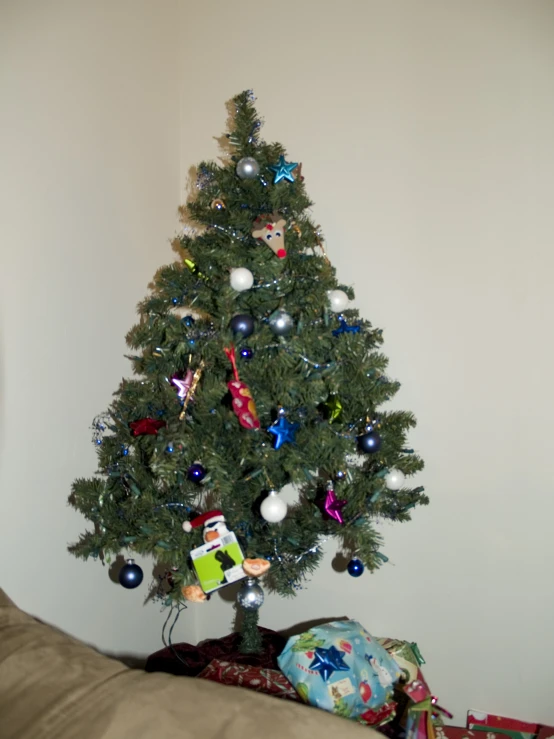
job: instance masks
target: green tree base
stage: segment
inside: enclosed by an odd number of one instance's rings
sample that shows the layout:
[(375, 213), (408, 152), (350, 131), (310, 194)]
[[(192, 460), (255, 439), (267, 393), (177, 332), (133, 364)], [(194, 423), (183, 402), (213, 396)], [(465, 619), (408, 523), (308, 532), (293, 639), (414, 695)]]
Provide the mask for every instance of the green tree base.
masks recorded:
[(262, 651), (262, 636), (258, 628), (259, 615), (258, 610), (246, 610), (237, 605), (239, 613), (240, 621), (240, 628), (241, 640), (239, 649), (242, 654), (260, 654)]

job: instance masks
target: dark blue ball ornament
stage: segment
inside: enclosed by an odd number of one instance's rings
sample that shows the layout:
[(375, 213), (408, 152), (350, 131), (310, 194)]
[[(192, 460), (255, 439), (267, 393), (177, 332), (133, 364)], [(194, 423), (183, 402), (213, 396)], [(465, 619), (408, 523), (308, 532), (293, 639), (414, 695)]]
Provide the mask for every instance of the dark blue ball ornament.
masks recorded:
[(242, 358), (246, 360), (250, 360), (253, 356), (254, 352), (253, 351), (250, 347), (245, 346), (240, 349), (240, 354)]
[(193, 463), (188, 469), (187, 473), (188, 479), (194, 482), (199, 483), (203, 480), (207, 473), (205, 468), (199, 463)]
[(364, 564), (359, 559), (355, 558), (348, 563), (347, 568), (348, 573), (353, 577), (358, 577), (362, 575), (364, 571)]
[(358, 446), (360, 450), (365, 453), (375, 453), (379, 451), (381, 447), (382, 440), (378, 433), (374, 431), (370, 431), (358, 437)]
[(241, 334), (243, 338), (246, 338), (252, 334), (254, 330), (254, 320), (250, 314), (238, 314), (231, 319), (230, 324), (232, 331), (236, 334)]
[(195, 320), (192, 316), (188, 315), (181, 319), (182, 324), (186, 326), (187, 328), (191, 328), (194, 324)]
[(133, 559), (128, 559), (126, 564), (121, 569), (119, 573), (119, 581), (122, 586), (127, 589), (133, 589), (139, 586), (143, 579), (143, 571), (140, 566), (135, 563)]

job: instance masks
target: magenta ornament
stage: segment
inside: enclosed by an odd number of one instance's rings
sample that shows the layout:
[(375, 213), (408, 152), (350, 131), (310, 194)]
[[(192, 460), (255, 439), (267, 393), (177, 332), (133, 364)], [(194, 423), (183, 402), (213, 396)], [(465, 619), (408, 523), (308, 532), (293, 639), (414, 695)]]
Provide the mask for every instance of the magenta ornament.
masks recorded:
[(176, 375), (171, 378), (171, 383), (174, 384), (178, 391), (177, 394), (180, 400), (184, 401), (189, 393), (192, 384), (193, 378), (193, 373), (191, 369), (188, 369), (184, 378), (180, 378)]
[(337, 499), (335, 492), (331, 483), (329, 483), (327, 487), (326, 495), (324, 503), (324, 510), (327, 515), (335, 520), (340, 524), (344, 524), (344, 519), (342, 514), (342, 510), (348, 501), (344, 499)]

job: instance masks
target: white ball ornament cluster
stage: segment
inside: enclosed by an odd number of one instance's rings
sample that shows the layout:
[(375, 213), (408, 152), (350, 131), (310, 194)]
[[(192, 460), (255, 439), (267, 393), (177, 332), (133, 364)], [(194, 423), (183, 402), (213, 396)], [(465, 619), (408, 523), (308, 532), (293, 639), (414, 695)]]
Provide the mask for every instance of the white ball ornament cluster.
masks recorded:
[(265, 498), (260, 507), (260, 511), (263, 518), (270, 523), (277, 523), (281, 521), (286, 517), (287, 511), (287, 503), (278, 495), (276, 491), (271, 491), (266, 498)]
[(241, 267), (242, 268), (236, 268), (231, 270), (230, 279), (230, 283), (232, 288), (237, 291), (240, 292), (248, 290), (253, 286), (254, 280), (253, 274), (249, 269)]
[(340, 290), (332, 290), (327, 293), (330, 305), (331, 311), (339, 313), (345, 310), (349, 303), (349, 299), (347, 295), (344, 291)]

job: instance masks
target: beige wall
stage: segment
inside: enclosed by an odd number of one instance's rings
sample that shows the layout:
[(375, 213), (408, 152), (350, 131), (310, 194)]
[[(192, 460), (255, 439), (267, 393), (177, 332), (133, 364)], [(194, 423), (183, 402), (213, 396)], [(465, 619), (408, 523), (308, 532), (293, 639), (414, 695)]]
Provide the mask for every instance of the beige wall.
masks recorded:
[[(417, 640), (427, 660), (426, 676), (461, 724), (468, 706), (554, 723), (549, 699), (553, 682), (551, 620), (553, 611), (551, 522), (554, 511), (551, 463), (554, 353), (550, 344), (554, 148), (554, 4), (549, 0), (397, 0), (188, 2), (127, 0), (12, 2), (2, 4), (0, 28), (1, 132), (0, 451), (0, 584), (26, 608), (105, 649), (146, 653), (159, 646), (162, 617), (157, 606), (142, 607), (145, 591), (128, 592), (111, 582), (104, 567), (73, 560), (64, 549), (83, 527), (82, 519), (64, 504), (71, 480), (94, 471), (95, 457), (87, 436), (91, 418), (105, 407), (121, 376), (129, 373), (123, 339), (155, 268), (173, 258), (167, 242), (176, 227), (175, 210), (191, 165), (218, 152), (213, 138), (225, 128), (224, 101), (245, 87), (255, 87), (267, 138), (281, 140), (302, 168), (340, 278), (356, 287), (361, 313), (384, 329), (392, 375), (404, 382), (396, 404), (414, 410), (421, 423), (411, 439), (428, 463), (420, 479), (432, 497), (432, 506), (416, 513), (412, 524), (384, 528), (391, 565), (356, 581), (331, 569), (334, 548), (307, 588), (294, 601), (269, 600), (262, 612), (262, 624), (279, 629), (315, 617), (346, 615), (359, 619), (373, 632)], [(200, 611), (185, 613), (178, 638), (195, 639), (227, 632), (234, 612), (217, 596)]]
[(130, 592), (113, 583), (100, 563), (85, 563), (68, 555), (66, 547), (85, 526), (83, 518), (65, 504), (73, 478), (92, 474), (97, 463), (89, 429), (93, 417), (106, 408), (122, 376), (130, 372), (124, 337), (135, 319), (135, 307), (157, 267), (173, 257), (168, 241), (176, 226), (176, 208), (179, 198), (177, 55), (177, 5), (171, 1), (154, 3), (132, 0), (13, 2), (0, 4), (0, 76), (1, 80), (0, 189), (1, 272), (0, 311), (1, 408), (0, 423), (0, 584), (21, 606), (107, 650), (146, 653), (159, 647), (162, 618), (158, 606), (142, 607), (146, 589)]
[[(554, 723), (550, 697), (554, 682), (552, 620), (554, 611), (552, 521), (554, 510), (552, 459), (554, 392), (552, 383), (554, 352), (551, 342), (554, 202), (554, 3), (550, 0), (355, 0), (210, 2), (182, 2), (181, 169), (218, 152), (212, 137), (224, 129), (225, 115), (222, 102), (245, 87), (254, 87), (265, 120), (264, 137), (284, 142), (293, 160), (299, 160), (340, 279), (355, 286), (360, 311), (384, 330), (391, 373), (404, 383), (395, 403), (415, 411), (420, 424), (411, 439), (428, 464), (420, 479), (433, 499), (430, 508), (417, 511), (411, 524), (384, 527), (390, 566), (358, 580), (334, 572), (330, 565), (335, 547), (308, 587), (293, 601), (270, 600), (261, 612), (264, 625), (281, 628), (314, 617), (345, 615), (359, 619), (371, 632), (417, 640), (427, 661), (426, 674), (443, 704), (452, 708), (461, 724), (468, 706)], [(231, 606), (216, 598), (203, 609), (198, 638), (226, 633), (232, 617)]]

